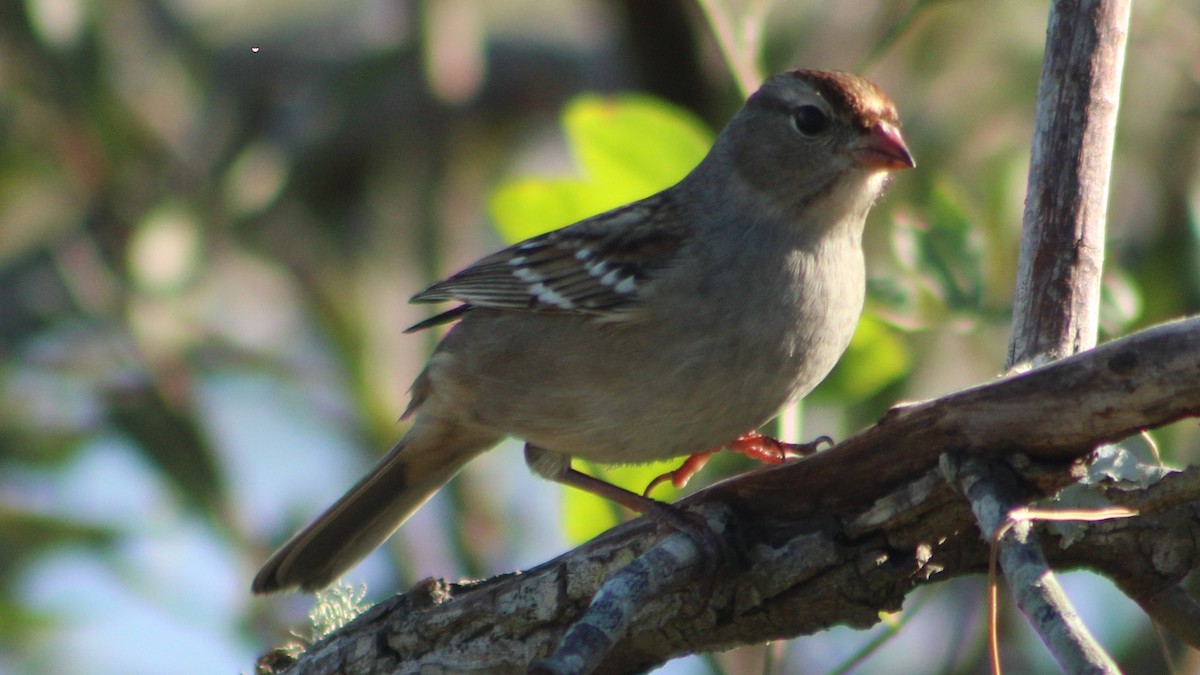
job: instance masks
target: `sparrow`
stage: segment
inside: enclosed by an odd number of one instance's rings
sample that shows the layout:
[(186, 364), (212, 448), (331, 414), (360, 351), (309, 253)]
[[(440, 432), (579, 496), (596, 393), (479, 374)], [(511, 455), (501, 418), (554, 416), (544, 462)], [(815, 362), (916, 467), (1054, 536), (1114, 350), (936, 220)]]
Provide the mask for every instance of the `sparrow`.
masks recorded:
[(894, 171), (914, 167), (893, 102), (871, 82), (843, 71), (795, 70), (770, 77), (745, 103), (718, 136), (706, 157), (683, 180), (657, 194), (505, 248), (414, 295), (413, 303), (459, 303), (408, 330), (453, 323), (413, 385), (404, 418), (412, 421), (406, 435), (347, 493), (272, 555), (253, 580), (252, 591), (261, 594), (297, 587), (311, 592), (328, 585), (378, 546), (467, 463), (509, 435), (525, 441), (525, 461), (537, 476), (582, 488), (672, 523), (671, 507), (572, 469), (576, 457), (603, 464), (633, 464), (686, 456), (692, 457), (671, 479), (684, 479), (713, 450), (726, 447), (768, 456), (789, 448), (754, 432), (782, 407), (806, 395), (828, 374), (847, 347), (860, 316), (866, 292), (861, 240), (866, 217)]

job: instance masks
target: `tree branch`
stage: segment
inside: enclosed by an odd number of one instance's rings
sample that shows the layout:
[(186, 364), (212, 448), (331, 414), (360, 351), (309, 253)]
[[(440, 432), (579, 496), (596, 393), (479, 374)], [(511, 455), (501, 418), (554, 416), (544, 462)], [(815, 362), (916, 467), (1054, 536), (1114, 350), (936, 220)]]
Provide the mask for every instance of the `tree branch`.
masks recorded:
[[(1129, 16), (1129, 0), (1056, 0), (1051, 4), (1042, 74), (1039, 89), (1008, 360), (1008, 367), (1057, 359), (1091, 347), (1096, 344), (1105, 238), (1105, 223), (1123, 60)], [(1020, 608), (1058, 661), (1069, 672), (1116, 672), (1116, 667), (1081, 622), (1050, 571), (1036, 543), (1020, 537), (1000, 540), (1000, 563)], [(1003, 493), (1002, 481), (980, 476), (975, 487), (978, 496)], [(979, 519), (980, 528), (989, 535), (1000, 525)], [(978, 515), (985, 505), (971, 500)]]
[[(1024, 521), (1008, 530), (1011, 539), (1002, 539), (999, 548), (999, 563), (1012, 588), (1019, 608), (1050, 649), (1065, 673), (1120, 673), (1118, 667), (1093, 637), (1070, 603), (1038, 544), (1031, 538), (1032, 522)], [(943, 455), (954, 460), (943, 462), (949, 480), (957, 486), (968, 499), (981, 530), (986, 533), (994, 533), (1010, 524), (1009, 515), (1024, 503), (1014, 489), (1014, 476), (1000, 462), (971, 458), (961, 461), (954, 455)]]
[(1123, 61), (1130, 11), (1128, 0), (1056, 0), (1051, 5), (1043, 69), (1039, 90), (1014, 307), (1013, 327), (1008, 360), (1009, 365), (1060, 358), (1095, 345), (1105, 241), (1105, 222)]
[[(1200, 416), (1200, 318), (1159, 326), (1043, 367), (930, 401), (891, 410), (880, 422), (815, 457), (742, 475), (689, 497), (680, 504), (708, 518), (736, 551), (716, 574), (707, 606), (695, 613), (694, 566), (679, 565), (680, 577), (654, 580), (664, 591), (640, 607), (600, 662), (595, 672), (639, 672), (679, 655), (814, 633), (839, 624), (865, 628), (877, 622), (881, 611), (895, 611), (917, 586), (987, 569), (988, 545), (978, 535), (971, 510), (938, 468), (941, 455), (1016, 458), (1017, 494), (1027, 498), (1050, 493), (1078, 479), (1092, 448), (1184, 417)], [(490, 672), (523, 672), (529, 664), (550, 654), (585, 610), (605, 579), (653, 546), (660, 535), (654, 524), (638, 518), (536, 569), (470, 584), (427, 581), (418, 589), (383, 602), (305, 653), (288, 673), (406, 673), (480, 669)], [(1078, 541), (1064, 548), (1040, 527), (1037, 533), (1052, 567), (1090, 566), (1120, 580), (1141, 579), (1140, 596), (1151, 599), (1172, 588), (1198, 563), (1200, 544), (1200, 470), (1172, 473), (1150, 487), (1113, 485), (1104, 493), (1113, 501), (1140, 509), (1139, 518), (1090, 524)], [(1185, 609), (1177, 610), (1184, 640), (1200, 634)]]

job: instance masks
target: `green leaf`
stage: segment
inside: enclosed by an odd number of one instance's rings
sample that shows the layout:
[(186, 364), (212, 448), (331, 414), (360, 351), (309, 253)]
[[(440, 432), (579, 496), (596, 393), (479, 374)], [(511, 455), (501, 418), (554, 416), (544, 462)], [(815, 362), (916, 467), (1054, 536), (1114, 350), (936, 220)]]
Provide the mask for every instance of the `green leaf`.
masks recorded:
[(577, 179), (527, 179), (513, 181), (499, 186), (493, 194), (489, 205), (492, 216), (498, 230), (506, 241), (517, 242), (573, 223), (591, 214), (599, 213), (609, 208), (598, 193), (585, 182)]
[(712, 142), (712, 135), (701, 122), (685, 111), (649, 96), (633, 95), (611, 98), (586, 95), (577, 98), (568, 106), (564, 118), (564, 126), (570, 143), (585, 175), (611, 195), (613, 206), (647, 196), (679, 181), (704, 157)]
[(493, 193), (489, 206), (496, 227), (506, 240), (515, 242), (555, 229), (650, 195), (677, 182), (699, 163), (711, 145), (714, 134), (689, 112), (652, 97), (632, 94), (612, 97), (581, 95), (568, 104), (563, 116), (563, 126), (570, 149), (580, 169), (581, 178), (569, 179), (522, 178), (501, 184)]

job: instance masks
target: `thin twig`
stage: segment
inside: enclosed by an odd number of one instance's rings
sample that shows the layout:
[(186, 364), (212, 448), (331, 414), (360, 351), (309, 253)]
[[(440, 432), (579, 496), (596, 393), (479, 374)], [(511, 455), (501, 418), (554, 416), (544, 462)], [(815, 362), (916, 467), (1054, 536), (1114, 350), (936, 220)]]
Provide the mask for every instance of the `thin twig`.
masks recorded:
[(1048, 521), (1061, 522), (1068, 521), (1095, 522), (1109, 519), (1134, 517), (1139, 514), (1136, 509), (1120, 506), (1092, 509), (1036, 509), (1020, 506), (1008, 513), (1004, 523), (995, 530), (992, 537), (988, 571), (989, 605), (989, 620), (988, 624), (990, 656), (994, 675), (1001, 675), (998, 629), (998, 555), (1004, 535), (1020, 523), (1036, 521)]
[[(1000, 463), (971, 458), (960, 461), (947, 454), (941, 463), (948, 477), (967, 496), (981, 529), (997, 541), (1009, 531), (1015, 536), (1001, 540), (992, 549), (1014, 590), (1018, 605), (1066, 673), (1120, 673), (1119, 668), (1092, 636), (1071, 606), (1039, 547), (1029, 536), (1029, 521), (1012, 522), (1007, 515), (1022, 506), (1013, 487), (1015, 481), (1010, 471)], [(998, 650), (993, 646), (993, 673), (1000, 673)], [(993, 591), (993, 625), (996, 599)]]
[(735, 79), (743, 98), (747, 97), (762, 83), (762, 73), (757, 61), (761, 42), (762, 28), (771, 0), (754, 0), (736, 19), (732, 9), (720, 0), (696, 0), (703, 12), (729, 68)]

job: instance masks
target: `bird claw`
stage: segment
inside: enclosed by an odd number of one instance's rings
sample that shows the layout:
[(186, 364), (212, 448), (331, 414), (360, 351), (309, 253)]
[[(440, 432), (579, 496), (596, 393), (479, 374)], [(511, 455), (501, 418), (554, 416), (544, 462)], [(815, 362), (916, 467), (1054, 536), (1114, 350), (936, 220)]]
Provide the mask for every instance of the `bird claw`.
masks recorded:
[(789, 443), (755, 432), (750, 432), (740, 437), (728, 446), (730, 450), (770, 464), (780, 464), (790, 457), (805, 457), (816, 453), (822, 444), (834, 445), (834, 441), (830, 437), (823, 435), (807, 443)]
[[(823, 435), (807, 443), (788, 443), (753, 431), (742, 435), (729, 444), (724, 448), (769, 464), (780, 464), (793, 457), (805, 457), (816, 453), (822, 444), (834, 445), (833, 441), (830, 437)], [(669, 480), (677, 489), (685, 487), (692, 475), (699, 471), (720, 448), (691, 455), (676, 469), (657, 476), (648, 484), (642, 494), (648, 498), (655, 487)]]

